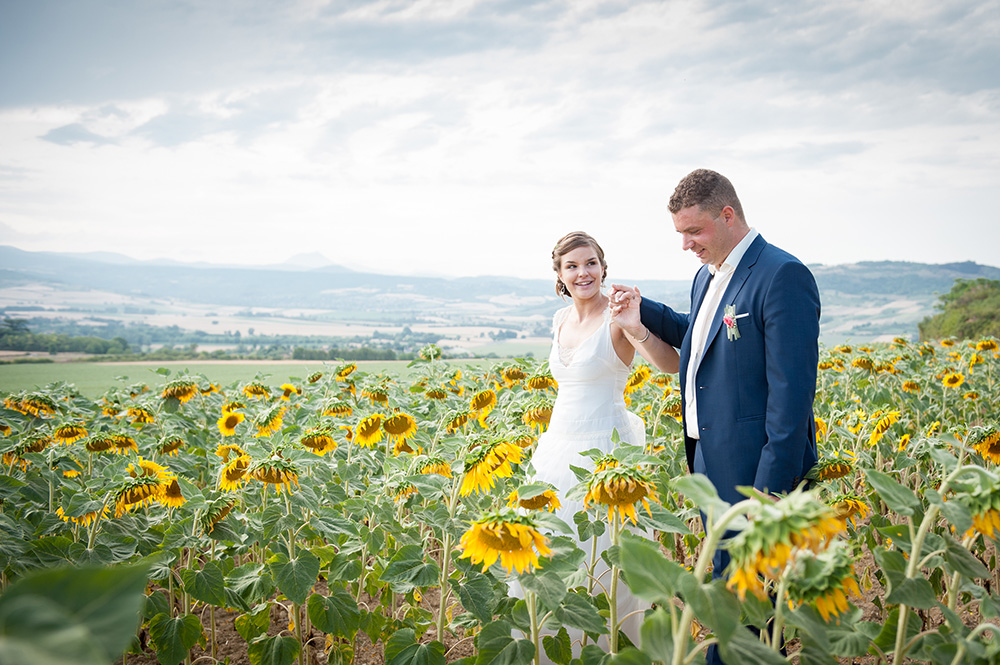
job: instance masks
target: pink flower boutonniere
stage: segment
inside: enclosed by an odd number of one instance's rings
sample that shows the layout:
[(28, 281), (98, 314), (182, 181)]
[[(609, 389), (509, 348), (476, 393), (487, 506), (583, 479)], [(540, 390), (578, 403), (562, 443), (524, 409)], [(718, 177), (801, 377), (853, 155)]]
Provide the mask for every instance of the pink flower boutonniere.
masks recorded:
[(734, 305), (727, 305), (724, 309), (724, 314), (723, 321), (727, 328), (727, 337), (730, 342), (740, 338), (740, 334), (737, 323), (737, 319), (745, 315), (738, 317), (735, 313), (735, 309)]

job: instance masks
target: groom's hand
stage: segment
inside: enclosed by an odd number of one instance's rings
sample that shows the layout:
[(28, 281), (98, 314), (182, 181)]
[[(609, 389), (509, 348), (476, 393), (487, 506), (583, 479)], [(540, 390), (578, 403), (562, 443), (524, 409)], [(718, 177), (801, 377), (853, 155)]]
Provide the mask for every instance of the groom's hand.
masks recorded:
[(641, 301), (641, 296), (637, 287), (630, 287), (616, 284), (612, 284), (609, 294), (609, 307), (613, 320), (632, 337), (638, 339), (642, 338), (646, 332), (641, 323), (639, 312), (639, 305)]

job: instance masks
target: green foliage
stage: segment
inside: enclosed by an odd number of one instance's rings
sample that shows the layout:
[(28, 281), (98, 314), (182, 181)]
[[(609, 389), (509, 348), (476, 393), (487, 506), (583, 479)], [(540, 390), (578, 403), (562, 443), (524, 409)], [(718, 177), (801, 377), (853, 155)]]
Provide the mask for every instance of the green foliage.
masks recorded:
[(986, 337), (1000, 337), (1000, 280), (978, 278), (973, 280), (957, 279), (949, 293), (941, 295), (938, 307), (942, 312), (925, 319), (919, 324), (920, 340), (952, 338), (977, 340)]

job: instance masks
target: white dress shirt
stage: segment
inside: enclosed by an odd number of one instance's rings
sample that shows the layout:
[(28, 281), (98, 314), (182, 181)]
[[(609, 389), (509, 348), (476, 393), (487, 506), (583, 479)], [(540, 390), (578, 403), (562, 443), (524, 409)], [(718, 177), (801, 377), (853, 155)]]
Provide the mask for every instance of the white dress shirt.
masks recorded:
[(697, 412), (696, 377), (706, 346), (708, 333), (721, 300), (736, 268), (750, 245), (759, 234), (752, 227), (747, 234), (733, 249), (719, 268), (709, 264), (708, 269), (712, 277), (693, 323), (691, 349), (685, 380), (686, 407), (684, 417), (687, 436), (696, 439), (700, 438)]

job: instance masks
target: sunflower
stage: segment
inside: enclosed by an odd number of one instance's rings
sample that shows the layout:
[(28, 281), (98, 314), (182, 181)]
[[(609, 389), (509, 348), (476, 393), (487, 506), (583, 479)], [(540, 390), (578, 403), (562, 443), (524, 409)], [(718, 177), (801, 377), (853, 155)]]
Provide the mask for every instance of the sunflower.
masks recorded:
[(106, 518), (110, 516), (110, 507), (106, 505), (101, 509), (92, 511), (73, 516), (67, 516), (62, 507), (58, 507), (55, 514), (66, 523), (72, 522), (82, 526), (89, 526), (97, 520), (101, 518)]
[(441, 400), (446, 399), (448, 395), (447, 391), (441, 388), (434, 388), (426, 390), (424, 394), (426, 398), (436, 400)]
[(174, 477), (168, 468), (155, 462), (138, 457), (135, 461), (129, 464), (126, 470), (130, 477), (135, 478), (150, 478), (154, 479), (161, 484), (164, 484)]
[(402, 412), (398, 412), (384, 419), (382, 427), (391, 441), (397, 441), (397, 445), (401, 443), (406, 439), (412, 437), (418, 429), (414, 417)]
[(219, 478), (219, 489), (225, 491), (234, 491), (240, 489), (247, 480), (246, 473), (252, 461), (249, 455), (243, 454), (224, 462)]
[(115, 499), (115, 517), (120, 517), (130, 511), (153, 503), (164, 490), (164, 486), (160, 481), (153, 477), (143, 475), (128, 479), (124, 485), (117, 493)]
[(955, 345), (955, 341), (951, 339), (944, 339), (939, 341), (942, 347), (944, 347), (949, 348), (954, 346)]
[(194, 397), (199, 391), (197, 384), (194, 380), (186, 379), (177, 379), (166, 384), (161, 394), (161, 398), (165, 399), (172, 398), (179, 400), (181, 403), (185, 403)]
[(545, 390), (556, 389), (558, 384), (552, 376), (548, 373), (543, 373), (541, 374), (536, 374), (528, 378), (526, 382), (526, 385), (529, 390)]
[(992, 508), (981, 513), (976, 514), (972, 516), (973, 525), (969, 532), (978, 532), (987, 537), (992, 538), (996, 536), (1000, 536), (1000, 510)]
[(325, 416), (339, 416), (346, 417), (352, 415), (353, 411), (353, 407), (349, 403), (339, 400), (332, 400), (325, 403), (322, 414)]
[(231, 436), (235, 435), (237, 425), (244, 421), (246, 416), (242, 413), (234, 411), (223, 411), (223, 415), (217, 420), (217, 425), (222, 436)]
[(54, 415), (57, 409), (55, 402), (49, 396), (37, 393), (32, 393), (21, 396), (10, 396), (5, 399), (4, 404), (8, 408), (26, 415), (42, 418), (49, 416)]
[(179, 449), (185, 445), (185, 443), (183, 439), (177, 436), (166, 437), (159, 447), (159, 453), (165, 455), (176, 456)]
[(945, 375), (942, 379), (942, 383), (945, 387), (952, 388), (956, 388), (964, 383), (964, 374), (953, 372)]
[(866, 357), (857, 357), (852, 360), (851, 365), (853, 367), (869, 371), (873, 371), (875, 367), (873, 362), (870, 358)]
[(9, 436), (12, 431), (12, 427), (5, 422), (0, 421), (0, 435), (5, 436)]
[(916, 381), (910, 380), (905, 380), (902, 385), (902, 391), (909, 393), (916, 393), (920, 391), (920, 385)]
[(546, 539), (537, 529), (533, 520), (526, 516), (519, 516), (509, 509), (505, 509), (498, 512), (489, 514), (471, 524), (471, 528), (462, 535), (460, 542), (463, 552), (460, 558), (468, 558), (475, 565), (483, 563), (482, 572), (486, 571), (499, 559), (502, 567), (509, 572), (515, 570), (520, 573), (532, 568), (539, 568), (538, 555), (547, 556), (551, 554), (551, 550), (547, 547)]
[(383, 414), (373, 414), (362, 419), (357, 425), (354, 437), (354, 443), (363, 447), (372, 448), (383, 439), (384, 433), (382, 428)]
[(208, 395), (218, 393), (221, 391), (221, 387), (219, 384), (215, 384), (209, 383), (207, 387), (199, 389), (200, 395)]
[(529, 510), (540, 510), (544, 509), (552, 512), (561, 507), (561, 503), (553, 490), (545, 490), (541, 493), (525, 499), (521, 499), (517, 490), (514, 490), (508, 497), (507, 502), (508, 508), (520, 507)]
[(403, 503), (412, 496), (417, 494), (416, 488), (412, 485), (405, 485), (398, 489), (393, 494), (393, 499), (395, 503)]
[(550, 422), (553, 408), (550, 402), (549, 404), (541, 404), (528, 409), (522, 414), (522, 422), (532, 428), (537, 428), (539, 432), (544, 432)]
[(253, 399), (265, 399), (270, 397), (270, 390), (260, 382), (255, 380), (245, 385), (242, 389), (242, 393), (247, 397)]
[(233, 400), (228, 402), (222, 406), (222, 413), (237, 411), (235, 410), (246, 408), (246, 405), (242, 402), (238, 400)]
[(823, 371), (831, 369), (835, 366), (833, 362), (829, 361), (822, 361), (817, 364), (817, 370)]
[(157, 497), (157, 501), (162, 505), (169, 507), (180, 507), (186, 502), (177, 479), (173, 478), (165, 486), (161, 494)]
[(522, 368), (515, 365), (506, 367), (501, 370), (501, 376), (506, 386), (509, 387), (514, 385), (527, 378), (527, 375)]
[(222, 459), (223, 463), (227, 463), (229, 461), (231, 456), (236, 457), (246, 455), (245, 451), (239, 446), (235, 444), (219, 444), (216, 449), (215, 454)]
[(64, 424), (57, 427), (52, 437), (58, 442), (68, 445), (87, 436), (87, 432), (84, 426), (72, 424)]
[(336, 449), (337, 444), (333, 437), (330, 428), (319, 428), (308, 430), (300, 439), (300, 443), (305, 447), (316, 455), (321, 456)]
[(834, 351), (843, 354), (847, 355), (852, 353), (853, 351), (852, 347), (848, 345), (839, 345), (834, 348)]
[(846, 459), (832, 458), (820, 460), (814, 468), (810, 475), (814, 475), (819, 481), (828, 481), (844, 477), (851, 473), (854, 469), (851, 461)]
[(104, 432), (92, 434), (85, 442), (84, 446), (90, 453), (105, 452), (116, 447), (113, 435)]
[(484, 424), (486, 418), (496, 405), (497, 401), (496, 394), (492, 389), (487, 389), (479, 392), (474, 396), (470, 402), (470, 411), (474, 413), (479, 420), (481, 424)]
[(313, 384), (317, 383), (324, 376), (324, 372), (316, 371), (306, 378), (308, 383)]
[(899, 443), (899, 450), (902, 451), (906, 449), (909, 444), (911, 437), (910, 433), (906, 433), (900, 438)]
[(853, 570), (853, 559), (845, 547), (837, 546), (819, 554), (807, 551), (797, 556), (788, 577), (787, 589), (788, 597), (788, 605), (791, 610), (802, 604), (813, 605), (825, 621), (836, 619), (850, 608), (847, 598), (847, 593), (859, 598), (861, 594)]
[(619, 460), (611, 454), (606, 454), (596, 460), (594, 472), (595, 474), (605, 470), (615, 468), (620, 465)]
[(994, 426), (990, 426), (972, 437), (971, 445), (979, 455), (995, 464), (1000, 464), (1000, 431)]
[(1000, 345), (996, 339), (989, 338), (978, 341), (976, 345), (976, 351), (993, 351), (995, 357), (1000, 349)]
[(373, 407), (377, 404), (386, 405), (388, 401), (389, 394), (387, 389), (383, 386), (376, 386), (362, 389), (362, 396), (368, 399)]
[(779, 578), (797, 551), (806, 550), (816, 553), (824, 551), (834, 537), (846, 528), (845, 521), (830, 507), (819, 501), (813, 494), (798, 489), (775, 503), (761, 499), (749, 509), (750, 523), (731, 540), (729, 547), (731, 558), (728, 588), (735, 589), (742, 601), (748, 590), (761, 598), (767, 598), (761, 578), (775, 580)]
[(202, 519), (202, 528), (209, 533), (213, 531), (216, 525), (220, 522), (228, 515), (235, 504), (235, 499), (225, 499), (223, 498), (210, 502)]
[(254, 462), (247, 471), (248, 476), (265, 484), (272, 485), (277, 493), (281, 492), (283, 488), (291, 493), (291, 484), (298, 486), (298, 473), (296, 467), (289, 461), (276, 454), (267, 459)]
[(584, 500), (584, 506), (588, 507), (591, 502), (607, 506), (608, 522), (612, 521), (616, 511), (623, 522), (627, 517), (635, 524), (637, 523), (635, 505), (639, 501), (650, 515), (649, 499), (659, 502), (653, 484), (645, 472), (636, 467), (624, 466), (620, 465), (595, 472), (588, 482), (588, 490)]
[(886, 413), (879, 418), (869, 438), (868, 442), (869, 446), (874, 446), (880, 441), (891, 426), (899, 420), (901, 414), (899, 410), (894, 410)]
[(857, 524), (856, 520), (862, 520), (870, 514), (870, 510), (868, 506), (861, 497), (854, 495), (841, 495), (836, 498), (832, 504), (833, 511), (836, 517), (846, 522), (848, 519), (856, 528)]
[(451, 465), (442, 458), (436, 457), (431, 457), (422, 465), (419, 472), (422, 474), (435, 474), (450, 478), (452, 477), (452, 472)]
[(652, 373), (649, 365), (641, 364), (634, 369), (629, 376), (626, 382), (624, 390), (624, 395), (629, 395), (638, 390), (650, 377)]
[(465, 496), (473, 492), (482, 493), (492, 489), (498, 477), (504, 478), (511, 476), (513, 472), (512, 465), (521, 463), (523, 458), (523, 449), (512, 443), (499, 439), (483, 440), (466, 455), (464, 462), (465, 475), (463, 478), (460, 490), (460, 495)]
[(969, 391), (964, 393), (962, 397), (967, 400), (973, 401), (979, 399), (980, 395), (977, 391)]
[(336, 371), (336, 381), (344, 381), (351, 374), (357, 369), (357, 365), (354, 363), (348, 363), (340, 366)]
[(289, 383), (285, 383), (280, 386), (280, 388), (283, 392), (280, 398), (283, 401), (290, 401), (292, 395), (302, 395), (302, 389), (293, 385)]
[(450, 419), (446, 427), (447, 433), (453, 433), (464, 427), (472, 416), (470, 413), (459, 413)]
[(138, 406), (128, 408), (127, 413), (127, 417), (131, 419), (134, 424), (151, 424), (155, 422), (155, 417), (152, 412), (144, 407)]
[(825, 436), (828, 430), (828, 425), (823, 419), (818, 417), (814, 417), (815, 426), (815, 430), (817, 438), (821, 438)]
[(253, 437), (259, 437), (268, 436), (281, 430), (286, 409), (285, 405), (275, 405), (255, 417), (253, 423), (257, 430)]
[(118, 404), (107, 404), (102, 407), (101, 411), (102, 415), (106, 416), (110, 418), (116, 418), (122, 414), (122, 407)]
[(442, 351), (436, 344), (427, 344), (419, 350), (418, 354), (420, 358), (426, 361), (431, 361), (439, 359), (442, 357)]
[(127, 434), (123, 433), (116, 433), (111, 436), (111, 438), (114, 451), (120, 454), (125, 454), (130, 450), (138, 452), (138, 446), (134, 438)]

